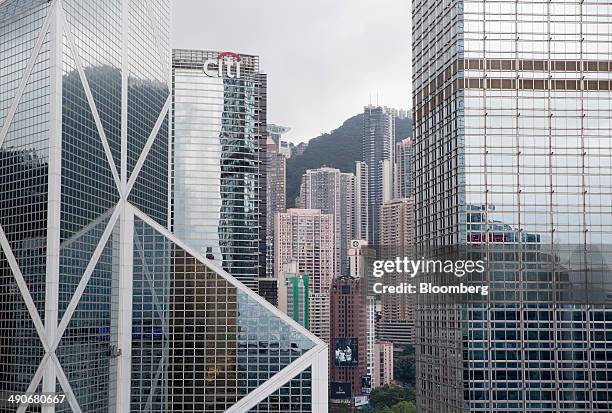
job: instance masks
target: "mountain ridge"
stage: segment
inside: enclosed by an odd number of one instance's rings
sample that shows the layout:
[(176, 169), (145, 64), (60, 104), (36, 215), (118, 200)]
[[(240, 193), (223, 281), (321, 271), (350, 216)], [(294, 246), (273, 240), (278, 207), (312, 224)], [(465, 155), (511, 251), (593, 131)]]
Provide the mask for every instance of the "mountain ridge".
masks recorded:
[[(295, 207), (295, 200), (299, 193), (301, 178), (307, 169), (316, 169), (324, 166), (336, 168), (343, 172), (355, 173), (355, 162), (361, 160), (362, 153), (361, 144), (364, 114), (360, 113), (345, 120), (342, 125), (330, 132), (322, 134), (308, 142), (308, 146), (303, 154), (294, 156), (288, 159), (286, 168), (287, 202), (287, 208)], [(412, 135), (412, 120), (408, 118), (396, 118), (396, 143)]]

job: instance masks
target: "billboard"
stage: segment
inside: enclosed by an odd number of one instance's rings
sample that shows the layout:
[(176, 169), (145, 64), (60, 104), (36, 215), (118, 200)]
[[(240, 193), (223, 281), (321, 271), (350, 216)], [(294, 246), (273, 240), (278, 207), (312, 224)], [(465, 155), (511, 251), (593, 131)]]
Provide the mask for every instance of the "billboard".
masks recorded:
[(335, 342), (335, 365), (341, 367), (352, 367), (357, 366), (358, 362), (358, 338), (337, 338)]
[(354, 399), (354, 406), (357, 407), (363, 406), (367, 405), (369, 401), (367, 396), (356, 396)]
[(347, 400), (352, 398), (351, 383), (345, 382), (331, 382), (330, 389), (331, 387), (331, 399), (336, 400)]

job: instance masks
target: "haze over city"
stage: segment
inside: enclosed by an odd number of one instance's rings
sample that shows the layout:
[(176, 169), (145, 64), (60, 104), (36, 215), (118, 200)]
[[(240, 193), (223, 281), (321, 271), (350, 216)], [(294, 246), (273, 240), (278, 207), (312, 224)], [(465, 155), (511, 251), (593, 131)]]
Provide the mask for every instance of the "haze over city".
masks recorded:
[[(411, 47), (410, 2), (402, 0), (334, 0), (293, 1), (275, 0), (226, 0), (222, 2), (183, 0), (174, 2), (173, 47), (216, 50), (228, 50), (259, 55), (262, 69), (269, 76), (268, 89), (268, 121), (293, 128), (286, 137), (296, 144), (330, 131), (341, 125), (344, 120), (362, 111), (371, 98), (374, 104), (377, 99), (381, 105), (405, 109), (411, 108)], [(231, 19), (217, 18), (232, 15)]]

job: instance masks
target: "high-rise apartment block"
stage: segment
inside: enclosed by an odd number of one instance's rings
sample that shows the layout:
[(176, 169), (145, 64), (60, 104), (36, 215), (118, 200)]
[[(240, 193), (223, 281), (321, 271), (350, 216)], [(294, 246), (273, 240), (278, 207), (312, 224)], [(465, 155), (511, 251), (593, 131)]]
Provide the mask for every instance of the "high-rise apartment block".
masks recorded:
[[(206, 252), (170, 233), (170, 165), (172, 58), (170, 43), (171, 2), (162, 0), (91, 2), (68, 0), (0, 1), (0, 199), (0, 391), (4, 394), (61, 394), (67, 397), (61, 405), (41, 407), (33, 396), (11, 406), (4, 401), (0, 411), (163, 412), (327, 411), (328, 346), (276, 309), (204, 256)], [(216, 71), (221, 63), (237, 75), (237, 56), (216, 54), (204, 67), (223, 91), (223, 81)], [(198, 77), (194, 76), (193, 90), (198, 90)], [(192, 135), (195, 142), (203, 136), (199, 132)]]
[(376, 259), (376, 250), (368, 246), (368, 242), (364, 240), (359, 240), (355, 239), (350, 241), (350, 246), (348, 251), (349, 265), (349, 275), (356, 278), (372, 278), (373, 267), (373, 263)]
[(356, 278), (361, 278), (365, 279), (367, 324), (366, 328), (367, 340), (367, 375), (369, 378), (368, 382), (370, 383), (374, 373), (374, 346), (376, 334), (376, 325), (380, 304), (379, 297), (373, 293), (373, 288), (376, 278), (373, 277), (373, 266), (376, 259), (376, 251), (368, 246), (367, 241), (361, 240), (351, 240), (348, 252), (349, 264), (349, 276)]
[(417, 399), (419, 412), (610, 412), (612, 362), (605, 352), (612, 344), (604, 320), (612, 319), (610, 300), (610, 254), (612, 218), (612, 143), (609, 126), (612, 115), (612, 51), (609, 47), (612, 10), (609, 3), (576, 0), (544, 3), (528, 1), (467, 1), (452, 3), (427, 0), (413, 0), (413, 95), (416, 166), (416, 240), (419, 251), (426, 252), (434, 248), (467, 248), (489, 260), (482, 281), (492, 288), (487, 298), (460, 304), (432, 296), (420, 303), (417, 321)]
[(355, 213), (355, 178), (353, 174), (341, 173), (338, 169), (323, 167), (315, 170), (307, 170), (303, 176), (300, 191), (300, 204), (303, 208), (312, 209), (318, 209), (325, 214), (333, 214), (335, 222), (335, 246), (336, 250), (335, 265), (335, 274), (348, 274), (348, 263), (347, 252), (349, 240), (354, 237)]
[[(382, 259), (394, 260), (398, 257), (402, 259), (406, 256), (410, 259), (415, 259), (414, 250), (414, 203), (412, 198), (393, 199), (383, 204), (380, 218), (381, 230), (380, 253)], [(389, 322), (399, 322), (406, 326), (406, 336), (412, 337), (414, 332), (415, 294), (381, 294), (382, 307), (381, 320), (381, 326)], [(387, 273), (383, 278), (383, 283), (387, 285), (396, 285), (412, 281), (407, 273)], [(396, 344), (400, 344), (384, 334), (381, 338), (392, 341)]]
[(262, 258), (265, 266), (266, 213), (266, 138), (265, 127), (266, 91), (265, 76), (260, 72), (258, 56), (210, 51), (188, 50), (175, 50), (173, 56), (173, 106), (172, 231), (256, 292), (258, 288), (258, 279), (266, 269), (260, 267)]
[(279, 297), (278, 302), (278, 308), (303, 326), (308, 329), (310, 325), (309, 321), (310, 315), (310, 298), (312, 294), (310, 292), (310, 283), (307, 276), (298, 272), (297, 260), (293, 259), (284, 265), (282, 273), (280, 274), (278, 292)]
[(377, 298), (373, 295), (366, 295), (366, 301), (367, 323), (366, 329), (367, 341), (367, 371), (368, 381), (371, 385), (375, 372), (375, 347), (376, 335), (377, 307)]
[(360, 238), (367, 239), (370, 245), (376, 246), (379, 242), (380, 230), (379, 223), (381, 207), (385, 200), (392, 198), (393, 178), (393, 165), (395, 145), (395, 118), (390, 111), (382, 107), (369, 105), (364, 110), (364, 117), (362, 141), (362, 160), (367, 166), (366, 171), (367, 181), (367, 202), (362, 202), (361, 207), (367, 211), (368, 221), (368, 229), (367, 238), (360, 234)]
[(304, 275), (297, 275), (297, 276), (286, 278), (288, 290), (287, 303), (288, 315), (304, 327), (308, 329), (309, 327), (309, 288), (308, 277)]
[(375, 349), (374, 354), (374, 373), (372, 382), (373, 388), (391, 385), (393, 381), (394, 361), (394, 346), (392, 342), (377, 341), (374, 346)]
[(276, 281), (274, 274), (274, 245), (275, 241), (274, 232), (274, 220), (277, 213), (286, 211), (286, 163), (287, 157), (279, 151), (279, 145), (270, 137), (268, 137), (266, 155), (266, 180), (267, 184), (266, 195), (267, 199), (266, 236), (266, 277), (259, 279), (259, 293), (270, 302), (275, 303), (277, 294), (275, 289)]
[(369, 235), (370, 221), (368, 205), (369, 199), (369, 168), (367, 163), (360, 161), (356, 162), (355, 170), (355, 238), (367, 241)]
[[(407, 257), (411, 259), (416, 259), (414, 245), (415, 236), (414, 205), (413, 198), (403, 198), (390, 201), (383, 204), (381, 212), (381, 237), (380, 254), (382, 259), (390, 260), (403, 259)], [(414, 294), (391, 294), (385, 293), (380, 295), (381, 305), (381, 316), (377, 323), (377, 337), (383, 340), (391, 342), (397, 346), (404, 346), (414, 342), (414, 328), (416, 304), (416, 298)], [(382, 279), (384, 285), (399, 285), (403, 283), (415, 283), (407, 273), (386, 273)]]
[(297, 273), (308, 275), (311, 280), (312, 291), (316, 293), (328, 291), (334, 273), (335, 245), (334, 229), (335, 225), (334, 216), (330, 214), (323, 214), (319, 209), (290, 209), (285, 213), (277, 213), (276, 228), (275, 260), (276, 274), (281, 274), (283, 264), (297, 260)]
[(341, 193), (340, 208), (341, 217), (340, 224), (340, 232), (341, 236), (340, 243), (340, 274), (349, 275), (348, 249), (350, 248), (350, 241), (355, 238), (356, 226), (356, 206), (355, 191), (356, 179), (354, 174), (350, 173), (340, 173), (340, 193)]
[(309, 277), (309, 290), (310, 330), (323, 340), (328, 341), (329, 337), (329, 289), (334, 273), (335, 251), (335, 224), (334, 215), (321, 213), (318, 209), (290, 209), (285, 213), (278, 213), (275, 222), (275, 271), (279, 284), (279, 308), (284, 299), (281, 289), (285, 288), (282, 284), (283, 265), (295, 261), (297, 265), (295, 273)]
[(309, 331), (329, 345), (330, 341), (330, 295), (329, 290), (320, 292), (309, 291)]
[(411, 138), (406, 138), (396, 144), (394, 179), (394, 198), (410, 198), (414, 196), (415, 171), (414, 168), (414, 146)]

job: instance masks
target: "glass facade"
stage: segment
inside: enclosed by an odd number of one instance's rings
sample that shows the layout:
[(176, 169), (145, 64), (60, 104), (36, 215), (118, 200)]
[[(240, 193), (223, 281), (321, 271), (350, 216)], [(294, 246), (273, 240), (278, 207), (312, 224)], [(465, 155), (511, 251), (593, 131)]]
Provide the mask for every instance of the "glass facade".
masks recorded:
[[(61, 2), (31, 1), (4, 1), (0, 6), (2, 42), (0, 123), (1, 163), (0, 238), (3, 242), (0, 263), (3, 281), (2, 340), (3, 377), (0, 381), (2, 391), (16, 393), (39, 391), (63, 393), (69, 397), (56, 411), (114, 411), (122, 402), (117, 400), (117, 389), (122, 351), (129, 354), (119, 336), (119, 283), (125, 276), (125, 255), (121, 241), (130, 225), (120, 225), (119, 212), (125, 208), (122, 197), (127, 195), (128, 178), (137, 176), (129, 200), (163, 224), (168, 225), (168, 117), (163, 108), (170, 96), (169, 1), (127, 2), (116, 0), (85, 2), (68, 0)], [(151, 287), (143, 285), (141, 256), (134, 256), (134, 265), (134, 365), (127, 361), (135, 384), (132, 394), (138, 400), (140, 383), (148, 387), (152, 381), (143, 376), (149, 366), (159, 364), (151, 353), (162, 353), (165, 348), (136, 340), (151, 315), (136, 310), (147, 305)], [(153, 142), (141, 169), (134, 169), (150, 136)], [(27, 289), (18, 285), (22, 275)], [(29, 406), (30, 411), (40, 410), (40, 406)]]
[[(120, 199), (103, 145), (86, 89), (90, 89), (105, 135), (115, 149), (120, 148), (120, 127), (114, 119), (120, 119), (121, 107), (121, 49), (116, 51), (108, 47), (92, 48), (94, 40), (102, 45), (121, 44), (115, 40), (121, 36), (120, 15), (120, 1), (91, 4), (68, 0), (62, 4), (66, 21), (62, 43), (62, 112), (61, 177), (59, 292), (59, 320), (64, 316), (106, 227), (110, 213)], [(113, 240), (107, 243), (57, 348), (58, 358), (65, 371), (80, 408), (90, 411), (105, 411), (109, 406), (111, 363), (108, 353), (111, 340), (111, 294), (113, 274)], [(108, 28), (104, 33), (101, 26), (91, 24), (97, 20), (107, 18)], [(58, 410), (71, 411), (66, 403)]]
[[(66, 402), (55, 407), (55, 412), (84, 411), (88, 412), (247, 411), (313, 411), (315, 405), (326, 406), (327, 382), (325, 345), (209, 261), (176, 240), (169, 230), (169, 126), (171, 67), (169, 40), (170, 1), (7, 1), (0, 4), (0, 219), (0, 391), (5, 394), (46, 393), (66, 394)], [(255, 75), (256, 57), (245, 57), (242, 82), (228, 83), (224, 111), (248, 103), (219, 120), (224, 145), (232, 146), (234, 157), (224, 155), (223, 182), (242, 188), (240, 200), (224, 193), (221, 216), (228, 221), (226, 212), (248, 211), (248, 233), (232, 232), (231, 237), (248, 245), (239, 254), (243, 268), (258, 268), (259, 215), (258, 136), (264, 98), (256, 94), (266, 82), (260, 74)], [(232, 134), (241, 126), (255, 137), (248, 142)], [(0, 411), (15, 412), (18, 406), (1, 403)], [(40, 405), (21, 405), (23, 411), (42, 411)], [(226, 245), (230, 233), (222, 233), (218, 245)], [(277, 383), (262, 387), (272, 377)]]
[(597, 1), (450, 1), (413, 1), (413, 64), (416, 159), (416, 199), (417, 243), (422, 249), (462, 245), (477, 246), (491, 261), (484, 280), (492, 289), (489, 300), (460, 306), (449, 302), (423, 303), (417, 322), (419, 411), (434, 412), (608, 412), (612, 403), (611, 359), (608, 352), (612, 337), (604, 332), (612, 318), (612, 276), (610, 271), (612, 235), (612, 93), (611, 4)]
[(304, 413), (315, 412), (312, 409), (312, 392), (311, 385), (312, 369), (308, 368), (291, 380), (265, 399), (249, 412), (252, 413), (270, 413), (281, 412)]
[[(36, 310), (44, 316), (46, 255), (49, 148), (48, 132), (49, 126), (50, 84), (49, 80), (50, 62), (49, 44), (47, 36), (43, 40), (31, 73), (27, 76), (26, 71), (49, 10), (45, 1), (5, 1), (0, 8), (0, 75), (0, 199), (0, 224), (16, 262), (20, 269)], [(19, 289), (4, 245), (0, 250), (0, 376), (0, 389), (24, 393), (44, 355), (44, 351), (25, 303), (19, 294)], [(24, 76), (26, 82), (20, 101), (15, 100)], [(11, 107), (15, 107), (14, 116), (10, 119)], [(0, 406), (0, 411), (10, 411)]]
[[(141, 327), (134, 322), (132, 352), (133, 368), (139, 367), (138, 375), (133, 369), (132, 410), (168, 411), (195, 412), (224, 412), (255, 390), (274, 375), (315, 347), (316, 343), (248, 293), (191, 254), (151, 226), (136, 217), (135, 222), (134, 255), (134, 319), (143, 320)], [(303, 380), (302, 387), (309, 387), (309, 383)]]
[(392, 197), (392, 193), (385, 194), (385, 187), (390, 186), (392, 192), (393, 171), (388, 167), (394, 159), (395, 143), (395, 118), (391, 110), (382, 107), (370, 105), (364, 108), (364, 118), (362, 140), (362, 159), (367, 168), (365, 168), (367, 188), (367, 192), (363, 192), (361, 196), (367, 196), (366, 200), (359, 205), (367, 211), (367, 236), (362, 238), (368, 240), (370, 245), (379, 245), (380, 230), (379, 226), (381, 207), (384, 202)]
[[(258, 57), (247, 55), (219, 57), (223, 53), (205, 51), (175, 50), (173, 68), (174, 95), (173, 100), (173, 165), (172, 184), (173, 232), (249, 287), (257, 292), (259, 274), (265, 274), (265, 236), (266, 216), (265, 212), (266, 196), (262, 189), (265, 185), (265, 117), (265, 83), (259, 69)], [(231, 62), (236, 66), (232, 69), (228, 69)], [(219, 61), (223, 62), (219, 70)]]
[[(268, 134), (272, 137), (267, 139), (266, 152), (266, 196), (267, 200), (266, 217), (266, 278), (275, 282), (274, 275), (274, 224), (276, 213), (286, 211), (286, 169), (287, 157), (279, 151), (279, 146), (274, 140), (274, 130), (281, 127), (274, 125), (268, 125)], [(260, 280), (260, 286), (259, 293), (263, 296), (261, 285), (267, 281)], [(280, 133), (276, 133), (279, 142), (280, 140)], [(274, 294), (273, 301), (277, 299), (276, 294)]]
[(132, 354), (131, 411), (168, 412), (169, 393), (168, 378), (169, 368), (173, 361), (170, 357), (171, 332), (171, 318), (172, 246), (167, 239), (137, 217), (134, 222), (133, 268), (132, 341)]
[[(128, 2), (128, 25), (132, 29), (128, 31), (128, 44), (123, 47), (129, 47), (128, 78), (127, 134), (128, 138), (126, 167), (131, 175), (144, 148), (158, 121), (158, 116), (169, 98), (171, 85), (168, 79), (171, 70), (170, 31), (170, 23), (171, 4), (166, 0), (158, 0), (152, 1), (138, 0)], [(168, 170), (169, 166), (168, 144), (169, 146), (169, 117), (164, 117), (160, 125), (129, 198), (131, 203), (163, 226), (169, 225), (169, 216), (168, 212), (169, 196)]]

